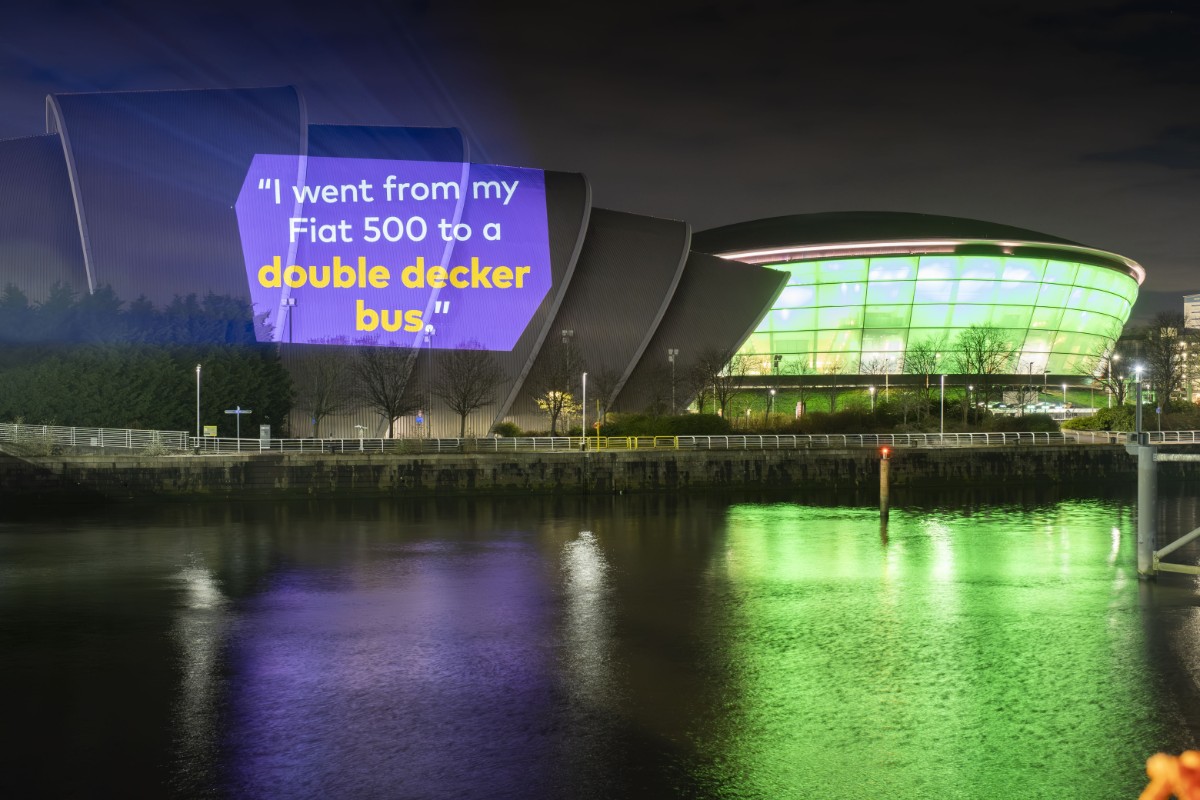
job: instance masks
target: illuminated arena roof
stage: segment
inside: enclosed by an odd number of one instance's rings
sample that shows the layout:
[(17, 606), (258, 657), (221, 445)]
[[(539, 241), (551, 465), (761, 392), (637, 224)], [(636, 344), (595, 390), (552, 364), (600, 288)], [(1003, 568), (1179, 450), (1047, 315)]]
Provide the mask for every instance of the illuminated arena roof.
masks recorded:
[(1000, 329), (1015, 351), (1009, 371), (1066, 374), (1080, 372), (1119, 336), (1146, 275), (1142, 266), (1123, 256), (1038, 232), (978, 220), (895, 212), (852, 212), (788, 216), (747, 222), (696, 233), (692, 248), (732, 260), (761, 265), (790, 274), (787, 286), (740, 352), (771, 370), (774, 364), (828, 373), (893, 373), (905, 371), (905, 361), (914, 345), (930, 346), (947, 356), (938, 371), (954, 372), (955, 339), (968, 327), (984, 325)]

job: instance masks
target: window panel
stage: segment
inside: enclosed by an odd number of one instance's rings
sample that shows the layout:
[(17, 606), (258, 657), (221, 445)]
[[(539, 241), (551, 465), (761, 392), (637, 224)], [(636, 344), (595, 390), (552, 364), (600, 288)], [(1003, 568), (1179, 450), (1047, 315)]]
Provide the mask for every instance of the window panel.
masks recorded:
[(867, 305), (865, 309), (864, 328), (884, 328), (903, 327), (908, 325), (912, 308), (912, 305)]
[(784, 289), (775, 305), (776, 308), (804, 308), (815, 304), (815, 289), (811, 286), (789, 286)]
[(814, 283), (818, 262), (794, 262), (770, 265), (771, 269), (787, 272), (790, 276), (787, 285), (810, 285)]
[(996, 284), (994, 294), (990, 302), (1001, 304), (1033, 306), (1037, 301), (1041, 284), (1027, 282), (1007, 281), (1001, 281)]
[(922, 280), (917, 282), (914, 297), (914, 304), (933, 303), (947, 303), (952, 301), (955, 282), (947, 280)]
[(818, 329), (826, 329), (861, 328), (863, 313), (862, 306), (850, 306), (848, 307), (832, 307), (818, 309)]
[(965, 280), (957, 283), (957, 288), (953, 299), (960, 303), (989, 303), (994, 301), (999, 290), (1000, 284), (994, 281), (972, 280)]
[(948, 305), (918, 305), (913, 307), (911, 322), (912, 328), (944, 328), (949, 322), (952, 307)]
[(962, 278), (969, 280), (995, 280), (1002, 278), (1003, 266), (1002, 259), (994, 257), (978, 256), (967, 256), (962, 259)]
[(917, 257), (877, 257), (869, 260), (869, 278), (870, 282), (881, 281), (913, 281), (917, 275), (918, 261)]
[(876, 356), (885, 356), (890, 355), (894, 360), (904, 351), (907, 329), (887, 329), (864, 331), (862, 339), (862, 347), (864, 351), (873, 351)]
[(868, 285), (867, 302), (872, 305), (885, 304), (912, 304), (916, 283), (912, 281), (886, 281), (884, 282), (873, 282)]
[(857, 354), (860, 349), (861, 337), (860, 331), (854, 330), (823, 330), (817, 332), (817, 352), (845, 354), (852, 351)]
[(1026, 282), (1041, 282), (1045, 269), (1045, 260), (1010, 257), (1004, 259), (1003, 279), (1007, 281)]
[(919, 260), (918, 277), (920, 281), (933, 280), (944, 280), (956, 278), (960, 272), (959, 258), (954, 256), (922, 256)]
[(1048, 283), (1070, 284), (1074, 284), (1079, 265), (1071, 263), (1059, 261), (1048, 261), (1046, 267), (1045, 274), (1043, 280)]
[(1063, 309), (1054, 307), (1039, 306), (1034, 309), (1031, 319), (1030, 329), (1059, 329), (1062, 319)]
[(822, 284), (817, 287), (817, 305), (824, 306), (860, 305), (864, 302), (865, 294), (865, 283), (841, 283), (839, 284)]
[(869, 263), (867, 259), (848, 259), (817, 262), (819, 266), (817, 272), (817, 282), (822, 284), (829, 283), (866, 283)]
[(1039, 293), (1037, 303), (1042, 306), (1065, 306), (1071, 291), (1071, 288), (1067, 286), (1054, 284), (1042, 284)]

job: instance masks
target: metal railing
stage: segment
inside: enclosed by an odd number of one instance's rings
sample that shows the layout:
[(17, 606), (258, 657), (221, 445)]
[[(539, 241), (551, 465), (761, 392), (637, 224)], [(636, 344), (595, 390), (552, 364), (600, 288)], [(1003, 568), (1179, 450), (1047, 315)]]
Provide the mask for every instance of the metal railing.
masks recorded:
[[(955, 433), (649, 436), (630, 437), (592, 436), (586, 438), (575, 436), (456, 438), (430, 439), (410, 438), (388, 439), (269, 439), (193, 437), (185, 432), (32, 425), (0, 423), (0, 441), (29, 446), (33, 450), (52, 448), (123, 448), (131, 451), (194, 452), (202, 454), (248, 453), (294, 453), (333, 454), (337, 453), (406, 454), (662, 450), (782, 450), (804, 449), (1005, 447), (1041, 445), (1122, 445), (1132, 440), (1132, 434), (1124, 432), (1085, 431), (984, 433)], [(1200, 444), (1200, 431), (1156, 431), (1147, 433), (1150, 444)]]
[[(811, 449), (1010, 447), (1057, 445), (1124, 445), (1133, 435), (1123, 432), (1087, 431), (1059, 432), (1032, 432), (873, 434), (754, 435), (606, 437), (577, 437), (517, 437), (414, 439), (233, 439), (219, 438), (191, 439), (196, 451), (202, 453), (319, 453), (410, 454), (667, 450), (788, 450)], [(1174, 431), (1150, 434), (1150, 441), (1156, 443), (1200, 443), (1200, 431)]]
[(186, 432), (84, 427), (73, 427), (0, 423), (0, 442), (11, 443), (35, 449), (42, 448), (119, 448), (132, 450), (149, 450), (182, 451), (190, 448), (190, 437)]

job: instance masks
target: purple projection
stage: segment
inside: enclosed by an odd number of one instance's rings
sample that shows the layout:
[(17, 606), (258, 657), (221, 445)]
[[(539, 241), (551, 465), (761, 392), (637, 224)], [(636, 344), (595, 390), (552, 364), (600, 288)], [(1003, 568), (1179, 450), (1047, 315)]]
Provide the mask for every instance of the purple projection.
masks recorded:
[(333, 344), (511, 350), (549, 290), (551, 280), (543, 171), (477, 164), (266, 155), (255, 155), (235, 206), (259, 341)]

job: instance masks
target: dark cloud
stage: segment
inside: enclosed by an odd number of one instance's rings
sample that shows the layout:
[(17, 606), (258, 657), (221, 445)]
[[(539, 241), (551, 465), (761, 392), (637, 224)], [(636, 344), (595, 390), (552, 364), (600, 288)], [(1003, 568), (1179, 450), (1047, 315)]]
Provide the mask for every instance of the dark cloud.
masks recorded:
[(186, 5), (118, 0), (108, 4), (46, 2), (7, 16), (0, 40), (0, 138), (42, 131), (42, 98), (47, 92), (295, 84), (305, 93), (311, 120), (331, 123), (453, 125), (465, 130), (474, 159), (583, 172), (591, 178), (598, 205), (690, 221), (698, 228), (779, 214), (860, 209), (911, 211), (967, 216), (1031, 228), (1119, 252), (1146, 263), (1151, 292), (1200, 290), (1194, 258), (1200, 247), (1192, 216), (1200, 201), (1196, 170), (1200, 156), (1200, 3), (1066, 0), (895, 3), (890, 0), (725, 3), (690, 0), (602, 4), (459, 2), (210, 2)]
[(1106, 162), (1122, 162), (1147, 164), (1173, 170), (1189, 170), (1194, 172), (1200, 170), (1200, 127), (1186, 126), (1174, 126), (1162, 131), (1153, 142), (1142, 145), (1109, 152), (1089, 154), (1085, 156), (1086, 160)]

